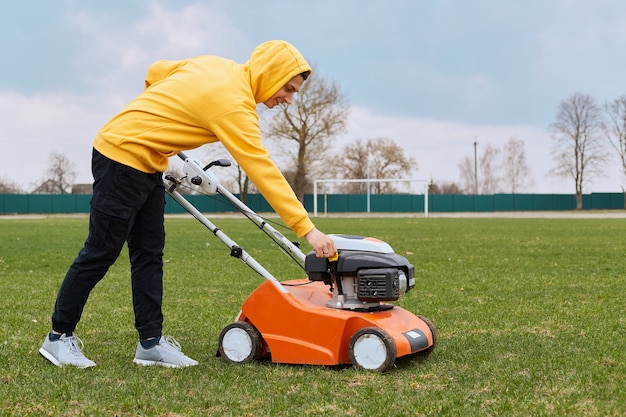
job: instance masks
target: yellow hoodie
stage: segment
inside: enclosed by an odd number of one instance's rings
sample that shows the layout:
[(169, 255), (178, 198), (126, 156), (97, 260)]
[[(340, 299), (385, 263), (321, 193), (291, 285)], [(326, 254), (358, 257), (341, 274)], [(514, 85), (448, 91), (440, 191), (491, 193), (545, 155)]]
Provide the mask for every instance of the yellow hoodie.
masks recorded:
[(314, 228), (313, 223), (262, 143), (256, 105), (267, 100), (295, 76), (311, 69), (297, 49), (285, 41), (268, 41), (256, 47), (245, 65), (215, 56), (202, 56), (176, 61), (160, 60), (151, 65), (147, 73), (144, 91), (101, 129), (94, 142), (94, 147), (101, 153), (111, 159), (146, 173), (165, 172), (169, 158), (181, 151), (192, 149), (211, 142), (220, 141), (283, 220), (300, 238)]

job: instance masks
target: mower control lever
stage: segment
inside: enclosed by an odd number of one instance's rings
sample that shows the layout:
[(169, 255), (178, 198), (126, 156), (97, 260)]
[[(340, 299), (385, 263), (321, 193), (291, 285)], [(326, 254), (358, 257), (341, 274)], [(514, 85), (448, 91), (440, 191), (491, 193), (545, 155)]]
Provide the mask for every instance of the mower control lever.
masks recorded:
[(231, 161), (227, 159), (217, 159), (219, 160), (212, 161), (202, 169), (205, 171), (212, 167), (213, 166), (227, 167), (231, 166)]
[(329, 263), (329, 272), (332, 278), (332, 281), (335, 283), (337, 292), (337, 298), (335, 307), (341, 309), (344, 307), (345, 299), (345, 295), (343, 289), (342, 281), (341, 277), (338, 272), (338, 263), (339, 255), (337, 251), (332, 257), (328, 259)]
[(172, 183), (169, 189), (169, 192), (171, 192), (175, 190), (176, 188), (180, 183), (180, 181), (176, 179), (176, 178), (169, 174), (166, 174), (165, 177), (166, 180), (171, 182)]
[[(231, 166), (231, 164), (230, 160), (226, 159), (219, 159), (211, 162), (209, 164), (202, 168), (203, 171), (207, 171), (210, 168), (214, 166), (218, 166), (225, 167)], [(198, 186), (202, 184), (202, 178), (199, 176), (195, 176), (191, 178), (192, 185), (193, 184), (197, 186)]]

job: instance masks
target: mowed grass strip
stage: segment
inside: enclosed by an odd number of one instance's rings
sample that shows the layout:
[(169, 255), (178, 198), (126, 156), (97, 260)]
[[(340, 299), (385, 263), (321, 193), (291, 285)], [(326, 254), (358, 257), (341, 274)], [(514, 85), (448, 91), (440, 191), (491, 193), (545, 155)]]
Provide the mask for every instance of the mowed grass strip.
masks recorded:
[[(86, 238), (88, 218), (50, 218), (44, 219), (0, 219), (0, 415), (251, 416), (359, 416), (363, 415), (422, 416), (508, 415), (513, 416), (624, 416), (626, 411), (626, 222), (621, 219), (560, 219), (320, 218), (315, 221), (326, 232), (375, 236), (386, 241), (416, 266), (417, 286), (397, 303), (434, 321), (440, 342), (428, 359), (399, 358), (393, 368), (383, 375), (357, 371), (350, 367), (286, 366), (261, 361), (246, 365), (227, 365), (215, 356), (219, 331), (233, 320), (245, 298), (263, 279), (229, 254), (229, 250), (195, 219), (166, 218), (167, 241), (165, 252), (165, 333), (177, 337), (186, 353), (201, 362), (199, 366), (187, 369), (144, 368), (131, 364), (136, 343), (131, 300), (128, 258), (125, 251), (91, 295), (76, 333), (85, 341), (85, 353), (99, 364), (95, 369), (55, 368), (37, 354), (48, 328), (56, 293), (65, 272)], [(218, 219), (214, 222), (281, 280), (304, 277), (303, 271), (277, 250), (274, 244), (246, 219)]]

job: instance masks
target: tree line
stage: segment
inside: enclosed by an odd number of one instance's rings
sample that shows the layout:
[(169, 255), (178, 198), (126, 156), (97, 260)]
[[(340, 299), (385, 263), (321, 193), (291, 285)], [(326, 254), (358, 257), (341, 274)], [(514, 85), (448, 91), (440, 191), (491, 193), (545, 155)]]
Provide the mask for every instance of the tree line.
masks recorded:
[[(411, 157), (390, 137), (358, 138), (337, 150), (333, 145), (336, 138), (346, 131), (349, 109), (345, 94), (337, 83), (320, 76), (315, 76), (305, 83), (290, 105), (281, 105), (277, 112), (259, 112), (263, 134), (285, 176), (300, 199), (312, 192), (314, 179), (409, 179), (418, 168), (417, 160)], [(626, 95), (601, 105), (590, 95), (577, 92), (561, 102), (557, 110), (554, 123), (550, 125), (553, 143), (552, 154), (554, 165), (548, 175), (570, 178), (574, 184), (578, 208), (582, 208), (583, 187), (597, 177), (603, 175), (612, 150), (617, 154), (626, 176)], [(482, 145), (479, 156), (474, 142), (474, 155), (464, 157), (458, 164), (459, 182), (430, 180), (429, 194), (483, 194), (527, 192), (534, 184), (526, 156), (524, 140), (511, 136), (500, 148), (490, 144)], [(53, 151), (45, 177), (36, 187), (34, 192), (56, 194), (70, 193), (76, 175), (75, 164), (62, 154)], [(349, 193), (393, 193), (410, 191), (403, 188), (402, 182), (380, 181), (369, 185), (361, 182), (347, 182), (335, 185), (330, 192)], [(234, 173), (222, 180), (245, 201), (247, 194), (257, 191), (240, 167), (236, 166)], [(8, 179), (0, 178), (0, 193), (24, 193), (23, 188)], [(205, 153), (215, 160), (217, 153), (213, 147)], [(173, 165), (170, 169), (176, 177), (177, 168)]]
[(62, 153), (58, 152), (51, 152), (49, 156), (48, 165), (45, 171), (45, 177), (37, 182), (30, 185), (34, 187), (30, 192), (26, 192), (23, 186), (12, 180), (4, 177), (0, 178), (0, 194), (67, 194), (72, 193), (75, 179), (77, 175), (76, 167), (75, 163)]

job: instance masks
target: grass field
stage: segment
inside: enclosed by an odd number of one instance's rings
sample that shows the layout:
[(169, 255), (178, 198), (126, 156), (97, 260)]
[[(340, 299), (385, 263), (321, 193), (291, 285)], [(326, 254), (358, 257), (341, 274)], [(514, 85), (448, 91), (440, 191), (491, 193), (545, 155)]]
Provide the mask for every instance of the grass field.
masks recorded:
[[(326, 232), (372, 235), (384, 239), (416, 266), (417, 287), (398, 302), (402, 307), (431, 319), (438, 331), (438, 346), (427, 359), (402, 358), (385, 374), (363, 372), (347, 367), (291, 366), (260, 362), (244, 365), (227, 365), (215, 356), (219, 331), (235, 317), (246, 296), (263, 280), (229, 254), (227, 248), (194, 219), (168, 218), (165, 272), (165, 333), (178, 338), (187, 354), (201, 362), (199, 366), (187, 369), (144, 368), (132, 364), (136, 340), (130, 296), (128, 259), (125, 253), (93, 292), (76, 333), (85, 341), (85, 354), (99, 364), (95, 369), (56, 368), (37, 354), (48, 328), (56, 292), (65, 272), (86, 237), (87, 218), (52, 218), (42, 219), (0, 219), (0, 415), (132, 416), (626, 416), (626, 220), (618, 219), (322, 218), (316, 222)], [(302, 272), (245, 219), (215, 219), (216, 223), (281, 280), (304, 277)]]

